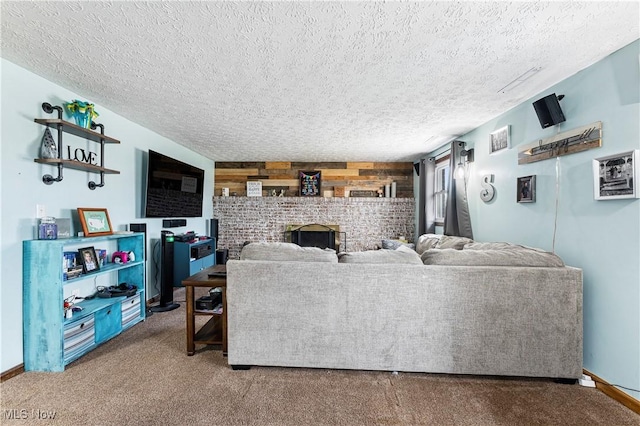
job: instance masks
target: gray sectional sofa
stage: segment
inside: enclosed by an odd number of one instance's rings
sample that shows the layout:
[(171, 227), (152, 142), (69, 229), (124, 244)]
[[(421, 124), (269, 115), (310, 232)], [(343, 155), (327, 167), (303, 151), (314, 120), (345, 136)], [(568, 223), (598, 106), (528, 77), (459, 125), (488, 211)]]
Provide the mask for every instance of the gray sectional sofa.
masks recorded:
[(432, 244), (416, 243), (417, 252), (406, 249), (340, 254), (315, 248), (304, 248), (286, 243), (251, 243), (242, 250), (241, 259), (227, 262), (228, 362), (232, 367), (273, 366), (539, 377), (578, 379), (582, 373), (582, 271), (565, 265), (557, 256), (537, 250), (511, 245), (489, 245), (466, 241), (449, 248), (441, 240)]

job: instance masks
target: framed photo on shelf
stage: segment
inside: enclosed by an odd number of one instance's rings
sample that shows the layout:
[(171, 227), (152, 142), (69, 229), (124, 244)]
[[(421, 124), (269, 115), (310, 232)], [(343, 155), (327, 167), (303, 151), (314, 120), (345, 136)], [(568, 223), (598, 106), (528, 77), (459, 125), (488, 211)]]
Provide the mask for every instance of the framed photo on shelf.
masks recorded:
[(113, 234), (113, 231), (107, 209), (103, 208), (77, 208), (78, 213), (83, 232), (85, 237), (109, 235)]
[(617, 154), (593, 159), (594, 198), (597, 200), (612, 200), (617, 199), (640, 198), (640, 194), (637, 189), (637, 177), (639, 173), (638, 159), (640, 150), (633, 150)]
[(510, 124), (503, 127), (490, 134), (490, 155), (497, 152), (511, 147), (510, 134)]
[(536, 175), (530, 175), (532, 176), (519, 177), (517, 180), (517, 203), (530, 203), (535, 202), (536, 190), (535, 186)]
[(79, 249), (81, 263), (82, 263), (84, 273), (91, 273), (99, 271), (100, 267), (99, 261), (96, 255), (94, 247), (88, 247)]
[(247, 188), (247, 196), (250, 197), (261, 197), (262, 195), (262, 182), (260, 181), (248, 181), (246, 182)]

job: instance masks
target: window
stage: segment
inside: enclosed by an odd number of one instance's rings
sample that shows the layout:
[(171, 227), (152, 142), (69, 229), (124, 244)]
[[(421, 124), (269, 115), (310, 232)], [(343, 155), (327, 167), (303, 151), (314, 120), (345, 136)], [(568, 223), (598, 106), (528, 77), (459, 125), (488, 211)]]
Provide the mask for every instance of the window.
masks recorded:
[(448, 159), (449, 155), (444, 158), (439, 160), (436, 164), (435, 174), (434, 197), (435, 221), (437, 225), (443, 225), (446, 209), (447, 193), (450, 169)]

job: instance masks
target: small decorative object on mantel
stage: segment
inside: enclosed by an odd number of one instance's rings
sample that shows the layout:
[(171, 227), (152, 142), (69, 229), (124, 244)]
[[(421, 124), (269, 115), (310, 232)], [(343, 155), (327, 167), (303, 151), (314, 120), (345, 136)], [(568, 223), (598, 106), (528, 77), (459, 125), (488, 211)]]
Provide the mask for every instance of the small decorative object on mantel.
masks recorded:
[(567, 131), (545, 139), (541, 139), (537, 141), (523, 146), (518, 153), (518, 164), (526, 164), (556, 157), (580, 152), (591, 149), (600, 147), (602, 144), (602, 122), (596, 122), (591, 124)]
[(321, 171), (299, 171), (300, 189), (300, 196), (320, 196), (321, 184)]
[(536, 192), (535, 183), (536, 175), (530, 175), (532, 176), (519, 177), (517, 180), (517, 203), (531, 203), (535, 202), (535, 196)]
[(42, 139), (41, 145), (40, 158), (43, 159), (58, 159), (58, 151), (57, 146), (48, 127), (46, 127)]
[(510, 124), (503, 127), (490, 134), (490, 155), (497, 152), (511, 147), (510, 134)]
[(100, 115), (94, 110), (94, 104), (85, 101), (73, 100), (72, 102), (64, 104), (67, 111), (71, 115), (78, 126), (83, 128), (90, 129), (92, 121)]
[(377, 197), (378, 195), (377, 191), (371, 190), (351, 190), (350, 193), (350, 197), (360, 198), (367, 197)]
[(260, 181), (247, 181), (247, 197), (261, 197), (262, 195), (262, 182)]
[(634, 198), (640, 198), (640, 193), (637, 189), (637, 179), (640, 168), (638, 164), (638, 160), (640, 156), (640, 150), (633, 150), (627, 152), (593, 159), (594, 197), (597, 200), (608, 200)]

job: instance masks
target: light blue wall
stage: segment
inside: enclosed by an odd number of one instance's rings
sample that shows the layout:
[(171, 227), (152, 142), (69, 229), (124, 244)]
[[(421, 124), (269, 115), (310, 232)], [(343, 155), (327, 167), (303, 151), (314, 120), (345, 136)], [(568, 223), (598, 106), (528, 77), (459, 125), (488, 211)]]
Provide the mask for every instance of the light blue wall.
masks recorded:
[[(639, 67), (640, 42), (636, 41), (599, 62), (554, 86), (460, 138), (475, 149), (475, 162), (471, 165), (468, 193), (474, 236), (477, 241), (508, 241), (552, 250), (556, 196), (556, 166), (560, 167), (558, 213), (555, 251), (570, 265), (584, 269), (584, 368), (612, 383), (640, 390), (640, 199), (595, 202), (593, 192), (592, 159), (640, 148)], [(517, 153), (520, 146), (597, 121), (602, 121), (603, 137), (602, 147), (584, 152), (524, 165), (517, 165)], [(566, 96), (560, 103), (567, 119), (558, 126), (542, 130), (531, 103), (541, 97), (555, 92)], [(536, 203), (520, 204), (516, 203), (516, 181), (519, 176), (537, 175)], [(489, 155), (489, 134), (507, 124), (511, 125), (512, 149)], [(494, 174), (495, 199), (487, 205), (480, 200), (480, 179), (485, 174)], [(622, 389), (639, 400), (640, 393)]]
[[(106, 186), (92, 191), (87, 188), (88, 181), (98, 179), (99, 175), (65, 168), (63, 181), (47, 187), (41, 180), (44, 173), (55, 174), (55, 168), (34, 163), (33, 159), (37, 158), (44, 127), (35, 123), (33, 118), (56, 118), (43, 112), (41, 108), (42, 101), (57, 105), (73, 99), (85, 100), (84, 96), (69, 91), (11, 63), (1, 59), (1, 101), (0, 192), (0, 318), (1, 362), (0, 371), (5, 371), (22, 363), (22, 241), (34, 238), (36, 204), (44, 204), (48, 215), (61, 218), (70, 216), (77, 207), (107, 207), (114, 229), (125, 230), (128, 223), (146, 223), (150, 252), (153, 240), (159, 238), (162, 219), (141, 219), (143, 164), (143, 153), (152, 149), (205, 170), (204, 218), (187, 219), (187, 227), (173, 229), (176, 233), (193, 230), (201, 234), (207, 233), (206, 218), (213, 217), (212, 195), (214, 162), (118, 115), (99, 105), (95, 109), (101, 114), (97, 121), (105, 125), (105, 134), (120, 140), (121, 145), (106, 145), (105, 150), (105, 167), (121, 171), (120, 175), (105, 175)], [(147, 298), (157, 295), (155, 264), (149, 261), (147, 269)], [(93, 150), (99, 145), (93, 144), (88, 146)]]

